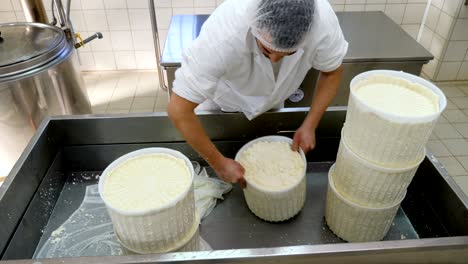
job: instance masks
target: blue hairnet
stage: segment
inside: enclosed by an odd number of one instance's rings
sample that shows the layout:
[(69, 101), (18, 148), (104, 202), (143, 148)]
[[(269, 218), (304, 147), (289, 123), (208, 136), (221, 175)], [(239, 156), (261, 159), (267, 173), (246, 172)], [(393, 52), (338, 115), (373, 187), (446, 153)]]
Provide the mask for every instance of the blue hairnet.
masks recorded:
[(293, 52), (300, 48), (304, 43), (306, 36), (309, 31), (313, 21), (314, 9), (315, 5), (314, 0), (258, 0), (259, 4), (256, 11), (251, 25), (252, 33), (260, 42), (268, 48), (280, 52)]

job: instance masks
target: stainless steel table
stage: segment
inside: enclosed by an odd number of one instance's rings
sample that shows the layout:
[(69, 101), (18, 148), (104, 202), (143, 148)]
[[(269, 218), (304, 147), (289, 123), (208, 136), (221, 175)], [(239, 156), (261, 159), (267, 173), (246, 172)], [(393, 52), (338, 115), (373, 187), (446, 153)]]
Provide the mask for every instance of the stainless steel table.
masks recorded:
[[(339, 92), (332, 105), (337, 106), (346, 106), (349, 95), (349, 85), (352, 78), (358, 74), (373, 69), (401, 70), (412, 74), (419, 75), (424, 64), (433, 59), (432, 55), (422, 46), (382, 12), (338, 12), (337, 15), (345, 37), (349, 43), (349, 49), (344, 61), (344, 73)], [(198, 36), (202, 26), (209, 15), (177, 15), (172, 18), (161, 60), (161, 66), (165, 68), (169, 90), (171, 92), (175, 72), (181, 65), (182, 51), (191, 44), (194, 39)], [(295, 103), (289, 100), (285, 103), (285, 107), (301, 107), (310, 105), (318, 74), (317, 70), (311, 69), (301, 86), (304, 93), (303, 99)]]

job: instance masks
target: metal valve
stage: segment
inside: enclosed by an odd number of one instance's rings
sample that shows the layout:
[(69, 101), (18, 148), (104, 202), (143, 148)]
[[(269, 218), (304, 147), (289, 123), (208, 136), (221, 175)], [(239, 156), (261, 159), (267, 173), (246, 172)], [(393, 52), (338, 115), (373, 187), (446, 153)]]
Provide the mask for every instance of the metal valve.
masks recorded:
[(76, 35), (80, 42), (78, 42), (74, 45), (76, 49), (81, 48), (79, 47), (84, 47), (85, 45), (86, 44), (93, 40), (97, 38), (100, 39), (104, 38), (103, 37), (102, 33), (98, 32), (94, 34), (83, 40), (81, 37), (81, 36), (78, 32)]

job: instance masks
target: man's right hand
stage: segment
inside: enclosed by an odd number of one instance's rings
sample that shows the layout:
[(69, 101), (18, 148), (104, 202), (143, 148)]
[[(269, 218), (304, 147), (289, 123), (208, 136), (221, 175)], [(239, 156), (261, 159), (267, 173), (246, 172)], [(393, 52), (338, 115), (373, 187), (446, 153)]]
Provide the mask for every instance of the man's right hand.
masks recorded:
[(231, 159), (226, 158), (218, 151), (216, 147), (207, 135), (194, 111), (198, 104), (189, 101), (184, 98), (179, 96), (175, 93), (173, 93), (168, 106), (168, 113), (169, 117), (173, 123), (182, 134), (189, 144), (213, 167), (220, 178), (225, 181), (231, 183), (239, 183), (244, 189), (246, 186), (246, 182), (243, 177), (245, 170), (239, 163)]
[(223, 157), (219, 162), (215, 162), (218, 164), (214, 164), (213, 168), (214, 168), (218, 176), (219, 177), (226, 182), (233, 183), (239, 183), (243, 189), (246, 187), (246, 182), (243, 176), (244, 176), (245, 170), (242, 166), (241, 164), (234, 160), (227, 158)]

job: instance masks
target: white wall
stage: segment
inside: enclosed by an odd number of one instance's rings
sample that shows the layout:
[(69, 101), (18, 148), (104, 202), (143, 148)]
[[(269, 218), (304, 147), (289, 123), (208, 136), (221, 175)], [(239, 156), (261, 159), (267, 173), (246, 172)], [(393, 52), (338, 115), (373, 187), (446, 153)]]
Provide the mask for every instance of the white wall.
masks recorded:
[(423, 72), (429, 77), (434, 80), (440, 81), (463, 80), (468, 80), (468, 7), (464, 5), (464, 0), (433, 0), (431, 6), (430, 12), (424, 28), (422, 43), (436, 58), (423, 68)]
[(440, 67), (436, 78), (439, 80), (468, 80), (468, 6), (464, 5), (464, 0), (457, 0), (456, 2), (461, 2), (457, 9), (456, 3), (452, 3), (453, 7), (449, 12), (452, 23), (448, 36), (445, 40), (445, 46), (442, 59), (441, 60)]

